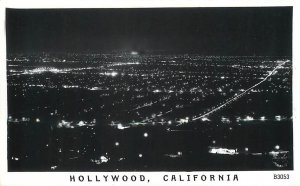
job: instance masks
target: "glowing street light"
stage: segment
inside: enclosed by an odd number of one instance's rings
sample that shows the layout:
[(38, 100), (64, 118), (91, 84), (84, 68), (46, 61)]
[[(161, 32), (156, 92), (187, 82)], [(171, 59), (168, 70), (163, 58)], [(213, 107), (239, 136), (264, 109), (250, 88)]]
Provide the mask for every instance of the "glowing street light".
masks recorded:
[(142, 135), (146, 138), (148, 137), (148, 133), (146, 132)]

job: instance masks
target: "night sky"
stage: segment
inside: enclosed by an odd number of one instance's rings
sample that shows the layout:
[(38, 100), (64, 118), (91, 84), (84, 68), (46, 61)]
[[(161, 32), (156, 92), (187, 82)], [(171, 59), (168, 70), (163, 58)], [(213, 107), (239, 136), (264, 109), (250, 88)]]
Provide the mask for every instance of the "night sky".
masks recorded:
[(21, 53), (50, 52), (89, 52), (96, 53), (118, 51), (138, 51), (142, 52), (195, 53), (202, 55), (257, 55), (280, 56), (292, 55), (292, 7), (287, 7), (263, 8), (169, 8), (119, 9), (29, 9), (25, 10), (19, 9), (7, 9), (6, 15), (7, 53), (13, 52)]

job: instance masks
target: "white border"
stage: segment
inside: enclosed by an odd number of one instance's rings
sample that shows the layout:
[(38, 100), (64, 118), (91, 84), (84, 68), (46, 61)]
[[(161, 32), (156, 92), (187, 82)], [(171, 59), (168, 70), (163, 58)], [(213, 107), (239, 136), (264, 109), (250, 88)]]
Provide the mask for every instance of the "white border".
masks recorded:
[[(187, 1), (183, 0), (63, 0), (9, 0), (0, 1), (0, 60), (1, 58), (0, 67), (0, 134), (0, 186), (25, 185), (35, 186), (46, 185), (125, 185), (157, 185), (161, 184), (170, 185), (213, 185), (217, 184), (230, 185), (264, 185), (268, 184), (275, 185), (300, 185), (300, 178), (299, 170), (300, 166), (297, 157), (300, 157), (299, 148), (299, 132), (300, 109), (299, 111), (300, 101), (300, 86), (297, 82), (300, 78), (300, 58), (299, 54), (300, 13), (299, 2), (290, 0), (199, 0), (191, 0)], [(115, 174), (109, 173), (94, 172), (90, 173), (84, 172), (83, 173), (77, 172), (59, 172), (51, 173), (47, 172), (25, 173), (17, 173), (7, 172), (7, 163), (6, 152), (7, 146), (6, 142), (7, 130), (7, 100), (6, 71), (6, 53), (5, 30), (5, 8), (127, 8), (131, 7), (135, 8), (154, 7), (244, 7), (247, 6), (253, 7), (268, 6), (293, 6), (293, 115), (294, 137), (294, 171), (263, 171), (207, 172), (185, 172), (181, 174), (197, 174), (201, 175), (220, 174), (238, 174), (239, 178), (239, 182), (200, 182), (163, 182), (162, 177), (166, 172), (146, 172), (142, 173), (151, 179), (151, 183), (127, 182), (81, 182), (70, 183), (69, 175), (90, 175)], [(290, 180), (273, 180), (273, 173), (290, 173)], [(124, 174), (128, 175), (141, 173), (135, 172), (118, 172), (117, 174)], [(180, 174), (170, 172), (166, 174)]]

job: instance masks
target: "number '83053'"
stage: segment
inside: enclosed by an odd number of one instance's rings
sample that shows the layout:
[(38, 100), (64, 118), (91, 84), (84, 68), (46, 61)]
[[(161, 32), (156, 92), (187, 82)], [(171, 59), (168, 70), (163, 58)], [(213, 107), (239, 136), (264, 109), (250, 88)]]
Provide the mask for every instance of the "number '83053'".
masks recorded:
[(274, 179), (289, 179), (289, 174), (274, 174)]

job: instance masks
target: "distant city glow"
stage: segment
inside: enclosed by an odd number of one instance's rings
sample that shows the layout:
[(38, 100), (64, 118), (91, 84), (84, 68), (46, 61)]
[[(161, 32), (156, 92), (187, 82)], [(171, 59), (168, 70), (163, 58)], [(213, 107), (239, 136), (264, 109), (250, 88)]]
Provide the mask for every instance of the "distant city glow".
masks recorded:
[(282, 117), (279, 115), (277, 116), (275, 116), (275, 118), (277, 121), (281, 121)]
[(246, 121), (253, 121), (254, 119), (254, 118), (250, 116), (245, 116), (247, 117), (243, 120)]
[(106, 72), (105, 75), (114, 77), (118, 75), (118, 72), (112, 71), (114, 72)]
[(222, 148), (220, 148), (216, 147), (212, 147), (209, 149), (209, 153), (216, 154), (223, 154), (234, 155), (239, 153), (234, 149)]
[(117, 63), (113, 63), (107, 66), (110, 66), (108, 67), (121, 66), (134, 65), (138, 65), (141, 63), (137, 62), (119, 62)]
[(209, 121), (211, 120), (206, 117), (204, 117), (200, 119), (203, 121)]
[(25, 70), (23, 74), (31, 74), (29, 75), (35, 74), (39, 74), (47, 72), (56, 73), (65, 73), (69, 71), (71, 71), (71, 69), (59, 69), (51, 67), (38, 67), (40, 68), (36, 68), (31, 70)]

